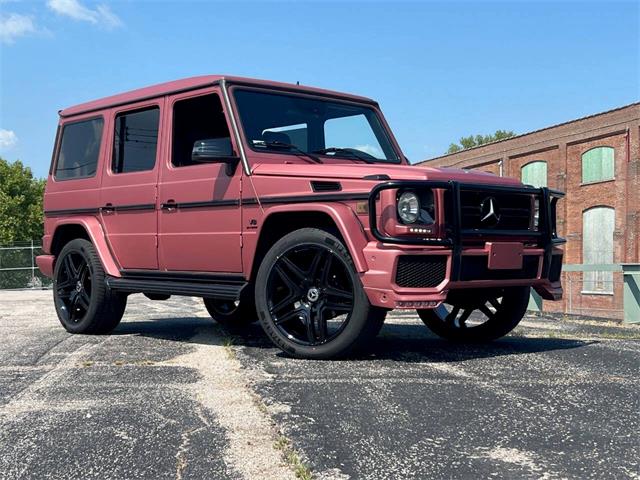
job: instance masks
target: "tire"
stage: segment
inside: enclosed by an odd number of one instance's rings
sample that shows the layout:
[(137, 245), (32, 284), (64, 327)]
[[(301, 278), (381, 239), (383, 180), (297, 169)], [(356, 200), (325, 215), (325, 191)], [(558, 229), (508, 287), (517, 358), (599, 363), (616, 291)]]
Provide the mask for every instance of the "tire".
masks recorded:
[(352, 260), (347, 249), (334, 235), (318, 229), (305, 228), (290, 233), (276, 242), (267, 253), (258, 270), (255, 288), (255, 298), (259, 321), (266, 334), (276, 346), (290, 356), (309, 359), (331, 359), (344, 357), (365, 348), (379, 332), (384, 322), (386, 310), (372, 306), (367, 298)]
[[(240, 328), (245, 327), (257, 321), (257, 316), (253, 299), (250, 294), (242, 293), (240, 302), (237, 306), (234, 301), (226, 300), (217, 300), (213, 298), (203, 298), (204, 304), (208, 312), (214, 321), (228, 328)], [(248, 286), (245, 290), (249, 289)]]
[[(427, 327), (438, 336), (454, 342), (477, 343), (489, 342), (502, 337), (506, 335), (516, 327), (525, 315), (530, 295), (530, 287), (510, 287), (485, 293), (479, 291), (468, 293), (460, 293), (450, 301), (448, 300), (449, 308), (442, 305), (436, 309), (426, 310), (417, 310), (418, 314)], [(465, 322), (469, 319), (475, 324), (469, 325)]]
[(114, 329), (119, 323), (124, 313), (127, 300), (126, 295), (115, 293), (108, 289), (105, 283), (105, 273), (96, 251), (91, 242), (83, 239), (75, 239), (66, 244), (58, 256), (54, 270), (53, 295), (57, 315), (63, 327), (71, 333), (82, 334), (105, 334)]

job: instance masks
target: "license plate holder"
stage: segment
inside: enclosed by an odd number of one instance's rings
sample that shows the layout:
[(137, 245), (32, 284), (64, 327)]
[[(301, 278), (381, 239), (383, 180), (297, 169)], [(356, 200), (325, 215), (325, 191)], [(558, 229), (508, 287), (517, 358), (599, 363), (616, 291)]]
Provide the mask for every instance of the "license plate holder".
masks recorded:
[(486, 248), (488, 251), (488, 269), (493, 270), (511, 270), (522, 269), (523, 265), (523, 253), (524, 247), (522, 243), (518, 242), (486, 242)]

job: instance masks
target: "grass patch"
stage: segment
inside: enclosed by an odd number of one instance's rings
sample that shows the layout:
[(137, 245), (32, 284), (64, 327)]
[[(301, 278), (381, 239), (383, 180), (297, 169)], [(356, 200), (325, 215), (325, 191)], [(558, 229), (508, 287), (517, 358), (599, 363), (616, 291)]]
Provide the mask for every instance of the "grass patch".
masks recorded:
[(235, 352), (234, 345), (234, 338), (232, 337), (224, 337), (222, 343), (223, 347), (228, 358), (232, 360), (237, 359), (236, 350)]
[(311, 470), (304, 463), (297, 452), (293, 448), (289, 439), (282, 435), (281, 434), (274, 444), (274, 449), (281, 451), (285, 461), (293, 470), (296, 477), (301, 480), (312, 480), (312, 475)]

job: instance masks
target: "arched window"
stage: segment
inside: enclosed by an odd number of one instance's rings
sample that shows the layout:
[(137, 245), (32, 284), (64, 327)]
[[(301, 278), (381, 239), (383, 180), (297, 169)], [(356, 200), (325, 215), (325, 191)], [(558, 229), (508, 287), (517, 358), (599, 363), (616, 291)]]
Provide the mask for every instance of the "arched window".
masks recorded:
[[(583, 212), (583, 264), (612, 264), (614, 259), (613, 250), (613, 237), (615, 225), (615, 209), (608, 207), (594, 207)], [(613, 273), (609, 271), (593, 271), (583, 273), (583, 293), (613, 293)]]
[(543, 161), (534, 161), (523, 166), (521, 170), (521, 178), (523, 183), (529, 185), (536, 187), (545, 187), (548, 185), (547, 180), (547, 162)]
[(615, 150), (611, 147), (596, 147), (585, 152), (582, 156), (582, 183), (590, 183), (613, 179), (615, 174)]

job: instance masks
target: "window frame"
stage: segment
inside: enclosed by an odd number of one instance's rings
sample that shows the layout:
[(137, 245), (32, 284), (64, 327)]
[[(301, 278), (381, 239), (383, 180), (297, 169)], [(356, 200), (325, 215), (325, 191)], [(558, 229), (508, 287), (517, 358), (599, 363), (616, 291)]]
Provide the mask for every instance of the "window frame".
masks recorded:
[[(106, 125), (105, 116), (103, 113), (94, 115), (66, 122), (61, 122), (58, 127), (59, 129), (59, 135), (57, 135), (57, 144), (54, 151), (55, 159), (55, 165), (52, 166), (52, 176), (55, 182), (62, 182), (86, 179), (95, 178), (100, 170), (100, 162), (103, 155), (103, 150), (105, 139), (105, 127)], [(64, 137), (64, 131), (67, 126), (73, 125), (86, 122), (90, 122), (98, 119), (102, 121), (102, 129), (100, 134), (100, 138), (98, 150), (98, 155), (96, 161), (96, 168), (93, 174), (89, 175), (78, 176), (67, 178), (59, 178), (57, 175), (58, 166)]]
[[(589, 148), (580, 154), (580, 161), (581, 171), (580, 186), (584, 186), (608, 182), (615, 181), (616, 177), (616, 152), (615, 147), (608, 145), (600, 145)], [(584, 166), (584, 156), (588, 153), (597, 149), (611, 149), (613, 152), (613, 169), (612, 176), (607, 178), (601, 178), (597, 180), (587, 181), (584, 180), (584, 175), (585, 171)]]
[[(163, 113), (162, 104), (153, 102), (145, 105), (137, 105), (132, 108), (122, 110), (114, 111), (112, 119), (111, 140), (109, 151), (109, 166), (107, 169), (110, 175), (118, 177), (125, 175), (140, 174), (154, 171), (158, 164), (158, 155), (162, 148), (161, 138), (161, 132), (163, 121)], [(158, 108), (158, 124), (156, 144), (156, 149), (153, 166), (149, 169), (124, 172), (118, 172), (114, 171), (115, 153), (116, 123), (119, 116), (144, 112)]]
[[(273, 150), (256, 148), (247, 139), (241, 116), (235, 96), (235, 92), (240, 91), (248, 91), (260, 93), (285, 96), (300, 97), (312, 100), (339, 103), (358, 107), (371, 110), (377, 119), (382, 130), (385, 135), (390, 146), (397, 158), (394, 160), (381, 160), (373, 162), (376, 165), (399, 165), (404, 164), (405, 157), (395, 139), (391, 130), (380, 111), (375, 105), (364, 102), (359, 102), (328, 95), (326, 96), (292, 90), (283, 90), (241, 85), (230, 87), (230, 100), (237, 119), (239, 134), (244, 145), (252, 151), (256, 153), (276, 156), (287, 155), (297, 157), (301, 156), (300, 152), (281, 150)], [(354, 157), (311, 153), (315, 156), (330, 159), (354, 160)]]

